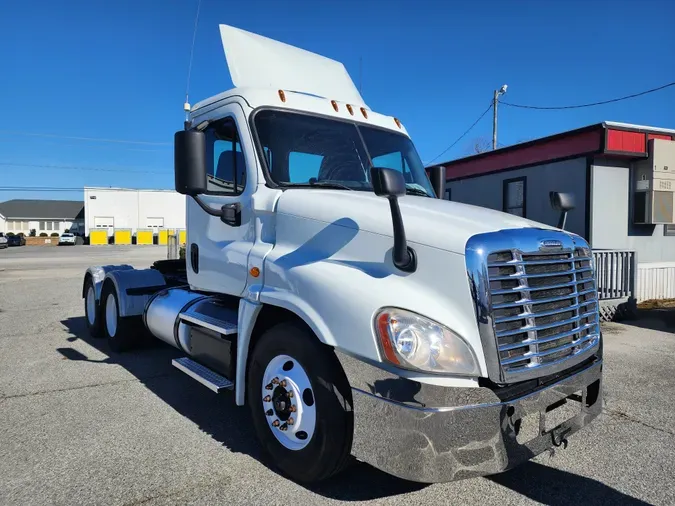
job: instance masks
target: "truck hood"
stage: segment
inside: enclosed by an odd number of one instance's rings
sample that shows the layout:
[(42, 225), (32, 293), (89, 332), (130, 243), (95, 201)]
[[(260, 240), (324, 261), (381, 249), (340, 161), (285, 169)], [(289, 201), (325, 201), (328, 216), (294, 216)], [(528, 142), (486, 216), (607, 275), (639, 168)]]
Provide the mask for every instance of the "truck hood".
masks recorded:
[[(505, 213), (485, 208), (438, 199), (408, 195), (398, 199), (408, 241), (437, 248), (464, 255), (467, 241), (471, 236), (482, 233), (514, 228), (537, 228), (556, 230), (550, 226)], [(330, 223), (382, 235), (393, 237), (390, 207), (387, 199), (369, 192), (336, 190), (310, 189), (289, 189), (284, 191), (278, 202), (277, 213), (285, 214)]]

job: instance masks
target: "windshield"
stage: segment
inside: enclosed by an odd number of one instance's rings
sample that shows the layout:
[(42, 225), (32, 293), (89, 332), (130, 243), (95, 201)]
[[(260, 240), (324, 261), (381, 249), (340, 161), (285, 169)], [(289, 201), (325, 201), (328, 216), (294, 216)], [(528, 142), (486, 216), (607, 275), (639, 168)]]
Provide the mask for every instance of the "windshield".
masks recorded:
[(411, 140), (405, 135), (359, 124), (285, 111), (263, 110), (256, 114), (254, 121), (258, 138), (265, 155), (270, 175), (274, 182), (281, 186), (304, 186), (331, 187), (350, 190), (372, 190), (369, 167), (383, 167), (397, 170), (403, 174), (409, 193), (425, 196), (434, 196), (433, 190), (427, 177), (426, 172)]

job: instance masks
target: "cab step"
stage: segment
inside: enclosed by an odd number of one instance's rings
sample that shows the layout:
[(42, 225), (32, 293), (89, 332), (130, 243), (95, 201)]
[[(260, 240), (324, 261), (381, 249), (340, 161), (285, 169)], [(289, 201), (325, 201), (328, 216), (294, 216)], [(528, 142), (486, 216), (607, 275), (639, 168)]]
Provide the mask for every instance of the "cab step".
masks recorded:
[(172, 360), (172, 365), (216, 393), (219, 393), (223, 390), (227, 389), (232, 390), (234, 386), (233, 382), (221, 375), (202, 365), (187, 357), (177, 358)]
[(213, 304), (208, 301), (204, 301), (181, 313), (179, 317), (181, 321), (209, 329), (224, 335), (228, 335), (237, 334), (238, 330), (237, 321), (237, 312), (227, 308)]

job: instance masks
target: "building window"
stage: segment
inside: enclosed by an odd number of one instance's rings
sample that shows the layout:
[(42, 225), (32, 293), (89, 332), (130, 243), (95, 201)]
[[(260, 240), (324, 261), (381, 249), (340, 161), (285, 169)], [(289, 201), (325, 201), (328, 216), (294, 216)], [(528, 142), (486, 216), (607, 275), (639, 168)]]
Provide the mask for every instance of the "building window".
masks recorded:
[(44, 221), (40, 221), (39, 224), (39, 230), (46, 230), (45, 226), (45, 222)]
[(664, 226), (664, 236), (675, 236), (675, 224), (667, 224), (665, 225)]
[(517, 216), (526, 217), (526, 178), (524, 177), (505, 180), (503, 183), (503, 211)]
[(52, 226), (53, 222), (49, 221), (47, 221), (46, 224), (46, 230), (50, 231), (52, 230)]

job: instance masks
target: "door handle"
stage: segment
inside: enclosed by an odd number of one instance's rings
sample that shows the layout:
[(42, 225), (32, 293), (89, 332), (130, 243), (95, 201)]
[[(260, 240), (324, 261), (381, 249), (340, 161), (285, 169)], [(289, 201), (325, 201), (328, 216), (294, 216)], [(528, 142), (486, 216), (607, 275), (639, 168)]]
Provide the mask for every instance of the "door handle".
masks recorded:
[(221, 221), (226, 224), (233, 227), (237, 227), (241, 225), (241, 204), (237, 202), (238, 203), (234, 203), (223, 205), (221, 209)]

